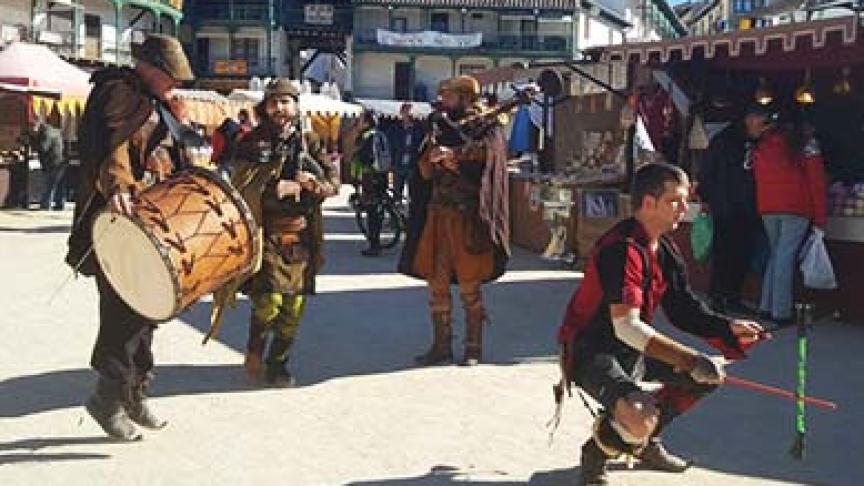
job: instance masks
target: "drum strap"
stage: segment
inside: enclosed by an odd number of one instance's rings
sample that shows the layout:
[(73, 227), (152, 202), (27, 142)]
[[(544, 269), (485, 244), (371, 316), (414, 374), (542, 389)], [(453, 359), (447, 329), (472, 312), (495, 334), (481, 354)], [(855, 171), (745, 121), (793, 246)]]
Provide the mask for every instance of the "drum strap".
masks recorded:
[(175, 146), (173, 156), (177, 159), (175, 162), (176, 168), (181, 170), (188, 167), (188, 162), (180, 156), (180, 152), (177, 144), (188, 148), (208, 146), (207, 140), (196, 132), (189, 126), (180, 122), (165, 104), (157, 100), (156, 105), (161, 121), (166, 125), (168, 130), (175, 142)]

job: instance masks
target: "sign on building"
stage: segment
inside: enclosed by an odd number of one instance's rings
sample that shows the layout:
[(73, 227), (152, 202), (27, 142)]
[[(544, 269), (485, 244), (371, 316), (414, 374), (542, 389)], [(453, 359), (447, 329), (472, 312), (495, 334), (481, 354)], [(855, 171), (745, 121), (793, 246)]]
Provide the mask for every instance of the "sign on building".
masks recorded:
[(305, 13), (305, 23), (315, 25), (333, 25), (334, 19), (334, 10), (333, 5), (325, 4), (307, 4), (304, 9)]
[(213, 70), (214, 74), (221, 75), (229, 75), (242, 76), (247, 74), (248, 71), (247, 60), (218, 60), (214, 61)]

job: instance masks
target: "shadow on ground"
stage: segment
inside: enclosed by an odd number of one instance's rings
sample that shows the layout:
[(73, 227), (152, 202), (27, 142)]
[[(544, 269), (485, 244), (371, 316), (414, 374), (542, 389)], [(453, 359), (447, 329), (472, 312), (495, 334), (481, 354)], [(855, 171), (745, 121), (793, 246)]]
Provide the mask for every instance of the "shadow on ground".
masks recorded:
[(69, 233), (72, 225), (66, 224), (61, 224), (59, 225), (53, 225), (33, 227), (16, 227), (0, 226), (0, 233), (36, 234), (55, 233)]
[[(421, 476), (401, 478), (392, 478), (376, 480), (360, 481), (347, 483), (348, 486), (408, 486), (461, 485), (518, 485), (551, 486), (567, 484), (576, 484), (579, 472), (578, 468), (573, 468), (534, 472), (528, 481), (508, 481), (506, 473), (499, 471), (465, 471), (456, 467), (439, 465), (431, 468), (430, 472)], [(496, 479), (482, 480), (471, 476), (480, 475), (484, 477), (495, 477)]]

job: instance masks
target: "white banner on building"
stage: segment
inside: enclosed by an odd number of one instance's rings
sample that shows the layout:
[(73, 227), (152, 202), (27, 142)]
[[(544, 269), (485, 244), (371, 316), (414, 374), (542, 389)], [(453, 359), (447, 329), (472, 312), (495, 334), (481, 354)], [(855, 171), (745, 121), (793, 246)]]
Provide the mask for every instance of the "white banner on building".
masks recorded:
[(376, 40), (381, 45), (405, 47), (427, 47), (450, 48), (472, 48), (482, 46), (482, 33), (462, 34), (449, 34), (433, 31), (427, 31), (412, 33), (407, 33), (395, 32), (383, 29), (376, 29)]

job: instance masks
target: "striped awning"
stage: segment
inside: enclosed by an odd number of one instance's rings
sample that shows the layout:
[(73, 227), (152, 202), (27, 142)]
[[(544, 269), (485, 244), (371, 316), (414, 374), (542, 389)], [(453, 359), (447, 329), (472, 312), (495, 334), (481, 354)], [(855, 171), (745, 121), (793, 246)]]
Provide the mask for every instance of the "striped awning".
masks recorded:
[(456, 8), (510, 9), (524, 10), (529, 9), (562, 10), (573, 10), (576, 6), (577, 0), (359, 0), (355, 3), (361, 5), (365, 4), (400, 7), (398, 6)]

